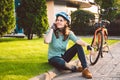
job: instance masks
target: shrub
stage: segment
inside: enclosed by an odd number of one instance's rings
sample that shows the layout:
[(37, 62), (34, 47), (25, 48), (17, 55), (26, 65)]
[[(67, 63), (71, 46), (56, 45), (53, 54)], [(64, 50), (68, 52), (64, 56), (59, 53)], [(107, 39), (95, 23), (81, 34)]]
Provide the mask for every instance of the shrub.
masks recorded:
[(93, 18), (95, 18), (94, 14), (88, 11), (80, 10), (78, 10), (74, 12), (71, 14), (71, 28), (74, 32), (76, 35), (86, 35), (91, 34), (91, 31), (94, 32), (92, 31), (93, 29), (92, 25), (89, 25), (93, 22), (89, 22), (95, 19)]
[(112, 36), (120, 36), (119, 31), (120, 33), (120, 13), (119, 13), (115, 16), (115, 20), (111, 22), (111, 23), (108, 28), (109, 35)]

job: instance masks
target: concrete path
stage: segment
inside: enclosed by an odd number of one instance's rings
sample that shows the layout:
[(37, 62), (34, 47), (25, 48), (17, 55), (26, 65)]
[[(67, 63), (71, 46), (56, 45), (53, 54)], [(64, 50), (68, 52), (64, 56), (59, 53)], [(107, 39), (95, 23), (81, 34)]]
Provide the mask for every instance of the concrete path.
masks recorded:
[[(110, 48), (110, 52), (112, 53), (113, 57), (108, 53), (105, 54), (104, 58), (100, 58), (98, 62), (93, 66), (90, 65), (89, 60), (88, 61), (89, 69), (93, 75), (93, 78), (88, 80), (92, 80), (120, 80), (120, 41), (119, 43), (113, 44)], [(81, 73), (76, 72), (78, 73), (65, 72), (67, 73), (64, 73), (53, 79), (51, 80), (86, 80), (88, 79), (83, 78)]]

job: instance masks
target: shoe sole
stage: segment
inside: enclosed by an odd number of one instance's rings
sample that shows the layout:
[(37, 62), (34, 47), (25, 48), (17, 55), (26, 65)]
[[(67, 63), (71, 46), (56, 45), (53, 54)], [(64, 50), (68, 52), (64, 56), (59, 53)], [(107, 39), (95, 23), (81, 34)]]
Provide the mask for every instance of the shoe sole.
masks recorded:
[(87, 77), (89, 76), (81, 75), (84, 77), (88, 79), (92, 79), (92, 77)]

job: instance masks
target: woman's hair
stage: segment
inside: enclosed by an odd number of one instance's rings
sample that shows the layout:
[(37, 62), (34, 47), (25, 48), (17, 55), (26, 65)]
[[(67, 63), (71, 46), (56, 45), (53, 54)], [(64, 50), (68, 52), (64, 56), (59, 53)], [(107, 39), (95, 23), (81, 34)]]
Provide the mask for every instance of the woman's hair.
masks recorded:
[[(63, 17), (67, 22), (67, 23), (64, 27), (63, 29), (56, 28), (54, 31), (56, 38), (59, 38), (59, 34), (58, 33), (59, 31), (62, 32), (64, 37), (63, 40), (64, 41), (68, 38), (70, 31), (70, 22), (68, 21)], [(56, 19), (56, 21), (58, 17), (57, 15)]]

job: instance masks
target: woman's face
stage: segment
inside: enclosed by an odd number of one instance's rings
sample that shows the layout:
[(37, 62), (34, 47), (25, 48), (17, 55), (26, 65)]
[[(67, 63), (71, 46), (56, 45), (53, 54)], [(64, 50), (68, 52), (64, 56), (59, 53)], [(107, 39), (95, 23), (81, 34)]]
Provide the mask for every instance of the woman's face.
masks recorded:
[(59, 16), (58, 16), (55, 23), (58, 29), (59, 28), (60, 29), (64, 27), (67, 23), (67, 22), (63, 17)]

